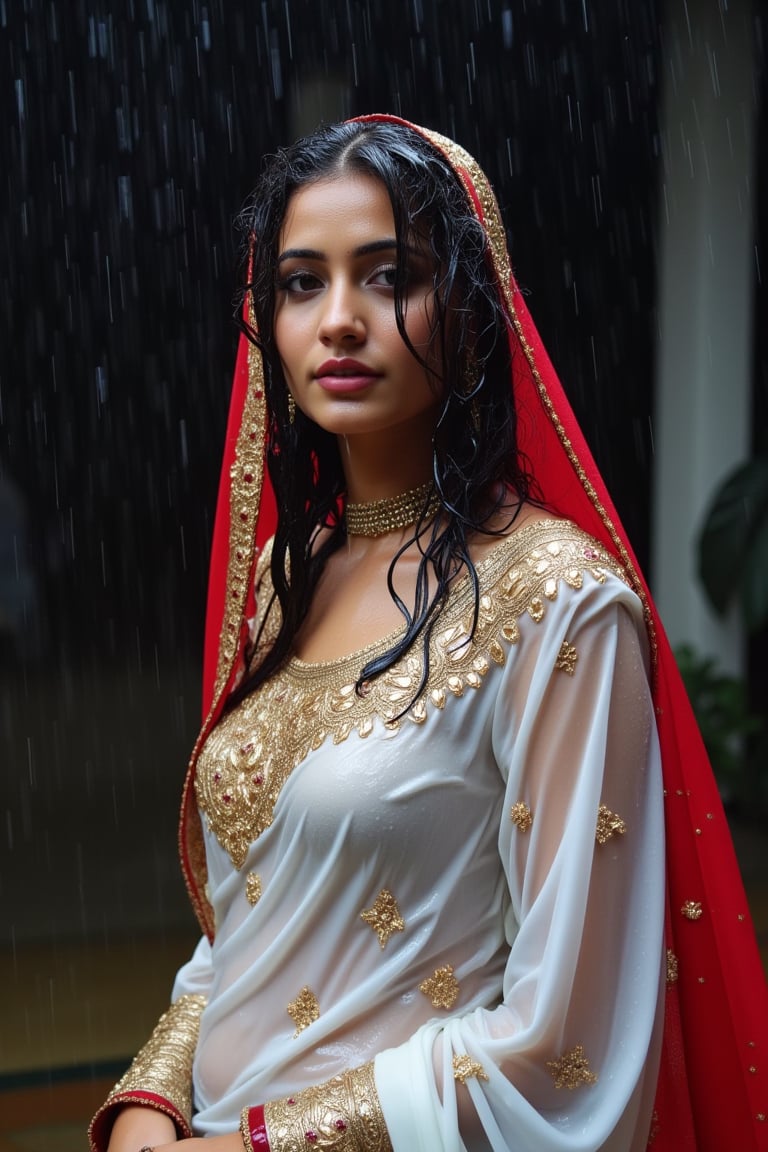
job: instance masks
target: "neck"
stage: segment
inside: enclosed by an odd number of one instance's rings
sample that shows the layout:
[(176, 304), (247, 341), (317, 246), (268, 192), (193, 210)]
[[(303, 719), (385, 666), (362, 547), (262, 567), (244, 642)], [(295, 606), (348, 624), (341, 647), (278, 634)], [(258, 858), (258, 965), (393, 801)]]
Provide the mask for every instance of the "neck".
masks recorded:
[(393, 429), (392, 435), (371, 437), (339, 437), (339, 448), (349, 501), (355, 503), (364, 503), (394, 497), (428, 482), (432, 477), (432, 456), (431, 437), (419, 438), (399, 434), (401, 430)]

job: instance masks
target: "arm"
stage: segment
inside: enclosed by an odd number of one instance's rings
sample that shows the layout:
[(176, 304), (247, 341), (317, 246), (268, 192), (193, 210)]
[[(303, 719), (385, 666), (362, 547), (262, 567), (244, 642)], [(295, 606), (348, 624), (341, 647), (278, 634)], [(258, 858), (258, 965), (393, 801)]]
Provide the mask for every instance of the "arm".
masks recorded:
[(654, 1095), (659, 1035), (664, 898), (661, 778), (652, 707), (641, 643), (642, 622), (635, 598), (611, 580), (573, 592), (563, 589), (542, 623), (521, 620), (519, 650), (507, 670), (494, 717), (493, 747), (507, 787), (498, 843), (510, 893), (505, 927), (510, 948), (499, 1007), (425, 1026), (408, 1043), (376, 1058), (376, 1081), (395, 1150), (451, 1147), (458, 1124), (465, 1142), (543, 1152), (605, 1148), (635, 1149), (635, 1130), (646, 1128), (637, 1146), (644, 1148)]
[(151, 1036), (94, 1117), (89, 1128), (89, 1139), (92, 1152), (122, 1152), (135, 1152), (144, 1145), (154, 1146), (191, 1135), (192, 1103), (192, 1067), (201, 1017), (212, 975), (209, 942), (203, 937), (191, 959), (177, 974), (170, 1006), (160, 1019)]

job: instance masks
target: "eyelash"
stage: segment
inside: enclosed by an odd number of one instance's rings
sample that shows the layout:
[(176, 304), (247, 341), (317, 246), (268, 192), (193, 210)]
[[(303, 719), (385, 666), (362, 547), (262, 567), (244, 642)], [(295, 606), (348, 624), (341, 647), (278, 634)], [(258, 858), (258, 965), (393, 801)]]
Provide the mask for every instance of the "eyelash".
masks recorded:
[[(307, 278), (319, 283), (321, 279), (315, 273), (305, 270), (297, 269), (278, 281), (277, 286), (278, 291), (301, 296), (305, 293), (295, 288), (301, 280)], [(391, 273), (396, 277), (397, 271), (397, 266), (393, 264), (388, 264), (375, 269), (370, 276), (371, 281), (382, 274)], [(385, 287), (394, 288), (394, 283), (388, 283)], [(308, 288), (307, 293), (313, 290)]]

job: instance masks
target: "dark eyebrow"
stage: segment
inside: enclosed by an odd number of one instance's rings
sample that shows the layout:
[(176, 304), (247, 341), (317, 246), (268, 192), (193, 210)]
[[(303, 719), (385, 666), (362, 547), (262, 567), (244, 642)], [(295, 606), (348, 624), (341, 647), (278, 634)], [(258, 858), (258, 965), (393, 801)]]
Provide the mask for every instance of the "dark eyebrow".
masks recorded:
[[(352, 251), (353, 257), (359, 257), (383, 251), (392, 251), (397, 249), (397, 242), (395, 238), (385, 238), (359, 246)], [(278, 264), (287, 259), (298, 259), (321, 260), (325, 259), (325, 255), (321, 250), (292, 248), (284, 251), (279, 255), (277, 260)], [(413, 255), (418, 255), (418, 250), (407, 243), (404, 247), (406, 252)]]

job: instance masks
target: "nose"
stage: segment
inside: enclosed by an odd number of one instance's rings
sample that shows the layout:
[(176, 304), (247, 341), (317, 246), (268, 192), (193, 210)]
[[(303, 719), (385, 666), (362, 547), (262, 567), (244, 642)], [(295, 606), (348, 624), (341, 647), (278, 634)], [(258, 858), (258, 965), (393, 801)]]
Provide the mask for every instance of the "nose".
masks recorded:
[(351, 284), (345, 280), (340, 280), (331, 284), (326, 291), (318, 327), (318, 338), (326, 345), (360, 343), (365, 337), (366, 329), (360, 297)]

